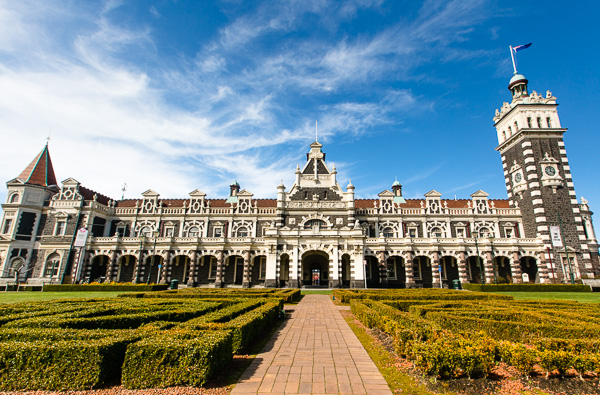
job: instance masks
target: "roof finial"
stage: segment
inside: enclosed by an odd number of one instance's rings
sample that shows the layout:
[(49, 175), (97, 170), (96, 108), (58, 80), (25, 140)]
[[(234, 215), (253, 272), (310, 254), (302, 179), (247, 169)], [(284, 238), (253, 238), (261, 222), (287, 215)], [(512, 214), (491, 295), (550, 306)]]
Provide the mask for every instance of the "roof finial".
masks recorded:
[(128, 184), (124, 183), (121, 190), (122, 190), (122, 196), (121, 200), (124, 200), (124, 194), (127, 189), (127, 185)]
[(318, 142), (318, 121), (315, 121), (315, 141)]
[(47, 143), (46, 141), (46, 145), (47, 147), (51, 138), (51, 136), (52, 128), (49, 133), (47, 138), (46, 139)]

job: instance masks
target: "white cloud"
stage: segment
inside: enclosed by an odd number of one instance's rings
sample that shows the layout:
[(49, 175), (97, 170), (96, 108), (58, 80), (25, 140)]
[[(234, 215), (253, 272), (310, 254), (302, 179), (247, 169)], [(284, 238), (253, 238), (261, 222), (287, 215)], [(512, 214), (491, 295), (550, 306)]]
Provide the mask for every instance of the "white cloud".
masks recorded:
[[(402, 88), (374, 91), (372, 99), (358, 100), (351, 96), (333, 97), (341, 91), (372, 89), (369, 82), (387, 78), (403, 80), (421, 59), (415, 55), (417, 37), (448, 43), (442, 35), (457, 29), (459, 37), (466, 37), (469, 24), (478, 22), (483, 17), (469, 14), (469, 10), (478, 10), (479, 2), (436, 4), (433, 12), (423, 12), (414, 24), (394, 25), (370, 36), (332, 40), (309, 35), (304, 39), (280, 38), (281, 48), (256, 48), (253, 41), (264, 35), (293, 31), (303, 24), (305, 15), (322, 16), (330, 27), (356, 17), (358, 9), (381, 7), (381, 0), (364, 0), (340, 4), (334, 1), (291, 2), (273, 7), (266, 5), (232, 20), (214, 41), (204, 42), (197, 55), (181, 54), (177, 60), (162, 60), (151, 27), (122, 25), (112, 19), (115, 10), (127, 3), (106, 0), (98, 9), (56, 1), (38, 9), (29, 3), (0, 1), (0, 92), (0, 117), (3, 121), (2, 142), (12, 148), (0, 157), (0, 179), (7, 180), (16, 177), (42, 147), (48, 132), (52, 130), (50, 150), (59, 180), (72, 177), (103, 194), (119, 197), (122, 183), (127, 181), (129, 198), (151, 187), (167, 197), (185, 196), (196, 187), (211, 195), (222, 196), (233, 178), (257, 196), (272, 197), (281, 178), (291, 186), (294, 164), (302, 160), (297, 142), (307, 143), (314, 134), (314, 119), (318, 119), (323, 140), (348, 133), (359, 135), (386, 125), (403, 123), (402, 117), (421, 108), (430, 109), (434, 104)], [(303, 113), (297, 113), (296, 99), (316, 102)], [(155, 16), (161, 16), (154, 5), (147, 10)], [(459, 17), (467, 20), (459, 23), (452, 19)]]

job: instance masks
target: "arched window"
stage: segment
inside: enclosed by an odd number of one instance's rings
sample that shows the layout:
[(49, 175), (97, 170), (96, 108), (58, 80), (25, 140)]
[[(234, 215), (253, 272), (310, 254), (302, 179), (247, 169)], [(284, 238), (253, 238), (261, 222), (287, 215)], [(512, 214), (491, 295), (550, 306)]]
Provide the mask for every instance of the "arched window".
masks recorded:
[(152, 235), (152, 230), (149, 226), (145, 226), (141, 228), (138, 233), (138, 236), (142, 236), (142, 235), (148, 238), (150, 238)]
[(515, 132), (519, 131), (518, 130), (518, 125), (517, 121), (514, 122)]
[(248, 229), (245, 227), (239, 227), (237, 231), (237, 237), (248, 237)]
[(58, 277), (58, 275), (60, 264), (60, 257), (58, 254), (54, 253), (50, 255), (49, 255), (46, 261), (46, 265), (44, 273), (44, 277)]
[(502, 131), (502, 136), (503, 140), (506, 140), (506, 132), (504, 131)]
[(16, 193), (12, 195), (11, 194), (10, 201), (8, 202), (13, 203), (18, 203), (19, 199), (19, 195), (20, 194)]
[(441, 228), (437, 227), (435, 227), (431, 229), (430, 234), (431, 237), (442, 237), (442, 233), (443, 235)]
[(14, 276), (21, 271), (25, 264), (24, 260), (21, 258), (15, 258), (11, 263), (9, 271), (9, 276)]
[(189, 228), (188, 233), (188, 237), (198, 237), (199, 235), (199, 229), (197, 226), (193, 226)]
[(309, 229), (318, 230), (326, 227), (326, 223), (324, 221), (317, 219), (311, 219), (313, 220), (306, 221), (304, 225), (304, 229)]
[(537, 126), (538, 128), (542, 128), (542, 122), (540, 117), (537, 117)]
[(528, 128), (532, 128), (532, 121), (531, 117), (527, 117), (527, 122)]
[(551, 118), (549, 117), (547, 117), (547, 124), (548, 128), (552, 128)]
[(512, 129), (509, 125), (508, 127), (508, 132), (509, 136), (512, 136)]
[(491, 234), (490, 229), (486, 227), (483, 227), (479, 229), (479, 237), (486, 238), (490, 236)]
[(394, 232), (392, 228), (391, 227), (387, 227), (383, 229), (383, 237), (388, 238), (393, 238), (394, 236)]

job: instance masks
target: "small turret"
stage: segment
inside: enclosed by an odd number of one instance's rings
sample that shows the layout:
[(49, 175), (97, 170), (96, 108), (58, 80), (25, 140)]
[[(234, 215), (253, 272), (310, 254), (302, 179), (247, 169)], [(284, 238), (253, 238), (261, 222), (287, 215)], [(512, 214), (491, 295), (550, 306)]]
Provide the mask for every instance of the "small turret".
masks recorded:
[(398, 180), (396, 179), (394, 183), (392, 184), (392, 188), (394, 195), (393, 202), (397, 204), (404, 203), (406, 202), (402, 195), (402, 186)]
[(240, 186), (236, 179), (230, 186), (230, 195), (226, 201), (228, 203), (237, 203), (238, 201), (238, 194), (240, 190)]
[(528, 80), (521, 74), (515, 73), (509, 82), (508, 88), (512, 94), (513, 100), (523, 97), (528, 96)]

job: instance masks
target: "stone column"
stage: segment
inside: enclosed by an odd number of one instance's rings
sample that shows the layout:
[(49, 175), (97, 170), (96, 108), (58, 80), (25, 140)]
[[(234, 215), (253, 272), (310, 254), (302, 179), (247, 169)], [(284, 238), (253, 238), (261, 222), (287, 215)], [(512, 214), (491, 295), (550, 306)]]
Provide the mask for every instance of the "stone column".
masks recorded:
[(144, 256), (143, 255), (143, 250), (140, 250), (140, 251), (135, 263), (132, 278), (132, 283), (136, 285), (139, 281), (139, 275), (140, 265), (142, 264)]
[(518, 251), (514, 251), (512, 254), (512, 259), (510, 259), (511, 270), (513, 281), (513, 283), (515, 283), (519, 284), (523, 282), (522, 277), (522, 272), (520, 263), (520, 259)]
[[(539, 282), (542, 283), (549, 283), (548, 267), (547, 266), (545, 258), (545, 254), (546, 253), (542, 252), (537, 254), (540, 263), (538, 266), (538, 270)], [(577, 272), (574, 267), (575, 276), (577, 276)]]
[(467, 283), (468, 281), (466, 253), (463, 251), (461, 251), (458, 263), (458, 268), (459, 278), (462, 284), (463, 283)]
[(296, 245), (290, 257), (289, 255), (289, 283), (288, 288), (299, 288), (298, 277), (298, 267), (300, 263), (299, 258), (299, 253)]
[(192, 252), (192, 256), (190, 260), (190, 264), (188, 274), (188, 279), (187, 283), (188, 287), (193, 287), (195, 284), (197, 262), (198, 257), (196, 249)]
[(114, 269), (116, 265), (117, 257), (117, 251), (116, 249), (112, 251), (111, 256), (109, 262), (107, 266), (106, 277), (106, 282), (111, 282), (113, 279), (114, 275)]
[(435, 251), (433, 254), (433, 259), (431, 264), (432, 280), (433, 288), (441, 288), (440, 277), (439, 264), (440, 266), (439, 252)]
[(224, 258), (224, 254), (222, 250), (218, 253), (217, 260), (217, 268), (215, 281), (214, 286), (215, 288), (219, 288), (223, 287), (223, 276)]
[(493, 261), (493, 257), (491, 251), (487, 252), (486, 253), (486, 257), (484, 265), (485, 269), (485, 283), (488, 284), (495, 284), (494, 273)]
[(378, 269), (380, 279), (380, 283), (382, 287), (387, 287), (388, 283), (387, 274), (387, 263), (385, 257), (385, 251), (380, 251), (378, 258), (378, 262), (379, 270)]
[(242, 287), (244, 288), (248, 288), (251, 286), (250, 259), (250, 250), (248, 250), (244, 255), (243, 272), (243, 276)]
[(405, 270), (406, 284), (406, 288), (416, 288), (416, 284), (414, 280), (413, 265), (413, 256), (412, 251), (407, 251), (406, 254)]
[(170, 280), (168, 275), (169, 269), (173, 266), (173, 262), (171, 262), (170, 257), (170, 251), (166, 250), (161, 257), (162, 259), (161, 267), (159, 269), (160, 275), (160, 279), (159, 283), (162, 284), (168, 284), (169, 280)]

